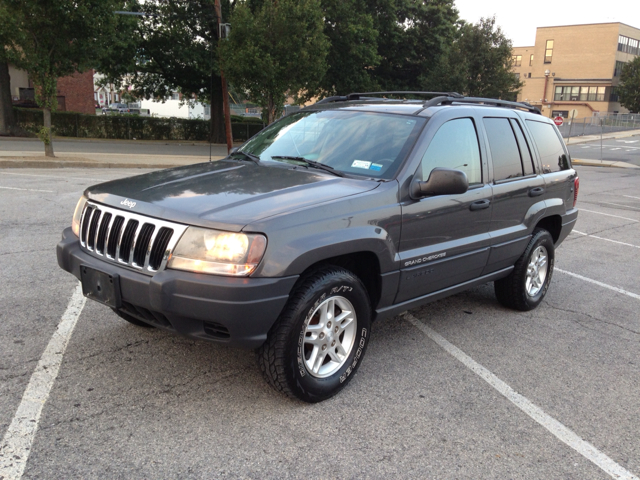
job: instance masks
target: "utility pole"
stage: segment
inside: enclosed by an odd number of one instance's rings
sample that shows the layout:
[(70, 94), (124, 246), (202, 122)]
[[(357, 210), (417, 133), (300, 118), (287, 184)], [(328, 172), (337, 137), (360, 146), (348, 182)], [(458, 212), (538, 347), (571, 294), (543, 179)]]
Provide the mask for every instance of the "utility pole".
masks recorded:
[[(220, 69), (220, 74), (222, 87), (223, 103), (225, 122), (225, 127), (228, 152), (229, 153), (233, 147), (232, 133), (231, 128), (230, 111), (227, 82), (221, 67)], [(218, 41), (220, 41), (220, 28), (222, 17), (220, 0), (215, 0), (215, 8), (217, 20), (218, 34)]]

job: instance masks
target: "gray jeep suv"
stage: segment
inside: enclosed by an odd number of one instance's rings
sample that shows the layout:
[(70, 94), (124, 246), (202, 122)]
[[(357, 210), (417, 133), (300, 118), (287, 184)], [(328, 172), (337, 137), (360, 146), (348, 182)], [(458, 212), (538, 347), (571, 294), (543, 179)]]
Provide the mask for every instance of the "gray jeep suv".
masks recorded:
[(57, 249), (59, 266), (81, 280), (85, 295), (112, 308), (117, 315), (138, 326), (151, 326), (210, 341), (255, 349), (265, 378), (277, 390), (313, 403), (335, 395), (349, 382), (363, 359), (371, 333), (371, 322), (487, 282), (494, 282), (498, 302), (517, 310), (531, 310), (541, 303), (550, 285), (556, 247), (567, 237), (577, 218), (578, 178), (556, 126), (528, 104), (426, 92), (427, 100), (389, 98), (394, 91), (329, 98), (271, 124), (223, 160), (160, 171), (97, 185), (86, 190)]

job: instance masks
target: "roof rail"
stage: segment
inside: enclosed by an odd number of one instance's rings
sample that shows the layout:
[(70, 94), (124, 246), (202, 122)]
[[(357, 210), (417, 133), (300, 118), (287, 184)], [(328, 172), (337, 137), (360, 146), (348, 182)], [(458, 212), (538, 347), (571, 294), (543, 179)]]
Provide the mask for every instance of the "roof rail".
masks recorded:
[(524, 110), (541, 115), (541, 111), (537, 108), (526, 102), (515, 102), (503, 100), (478, 97), (462, 97), (460, 98), (452, 96), (439, 96), (428, 101), (424, 104), (424, 108), (440, 105), (445, 105), (455, 103), (483, 104)]
[(345, 96), (335, 96), (327, 97), (315, 103), (320, 104), (355, 100), (380, 99), (379, 95), (413, 95), (436, 96), (443, 96), (455, 98), (464, 98), (463, 96), (455, 92), (435, 92), (413, 91), (383, 91), (379, 92), (371, 92), (351, 93)]

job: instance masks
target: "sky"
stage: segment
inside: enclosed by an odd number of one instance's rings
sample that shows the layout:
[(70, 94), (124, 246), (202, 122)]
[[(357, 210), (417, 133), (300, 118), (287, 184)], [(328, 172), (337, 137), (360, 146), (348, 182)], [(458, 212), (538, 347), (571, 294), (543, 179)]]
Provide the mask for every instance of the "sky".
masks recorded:
[(536, 28), (544, 26), (570, 25), (592, 23), (622, 22), (640, 29), (640, 0), (536, 0), (532, 1), (506, 0), (455, 0), (455, 4), (462, 19), (475, 23), (482, 17), (489, 17), (495, 14), (497, 25), (501, 27), (506, 36), (512, 40), (514, 46), (534, 46)]

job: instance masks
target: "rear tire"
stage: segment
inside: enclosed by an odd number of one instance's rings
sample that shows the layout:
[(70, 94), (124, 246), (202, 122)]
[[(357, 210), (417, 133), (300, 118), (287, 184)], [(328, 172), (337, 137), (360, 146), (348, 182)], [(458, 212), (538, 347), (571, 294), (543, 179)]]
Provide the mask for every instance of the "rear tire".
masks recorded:
[(270, 331), (266, 342), (257, 351), (258, 363), (267, 382), (276, 390), (290, 396), (312, 403), (323, 401), (338, 393), (353, 377), (365, 353), (370, 335), (371, 309), (369, 297), (361, 281), (353, 273), (338, 267), (327, 267), (312, 274), (302, 281), (290, 296), (289, 301), (279, 318)]
[(139, 327), (150, 328), (155, 328), (154, 326), (148, 323), (141, 321), (134, 317), (116, 309), (112, 309), (116, 315), (128, 322)]
[(555, 256), (553, 239), (549, 232), (543, 229), (536, 229), (525, 251), (515, 264), (514, 269), (509, 276), (494, 282), (495, 293), (498, 300), (503, 306), (522, 311), (528, 311), (534, 309), (540, 304), (547, 293), (553, 272)]

